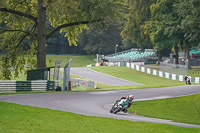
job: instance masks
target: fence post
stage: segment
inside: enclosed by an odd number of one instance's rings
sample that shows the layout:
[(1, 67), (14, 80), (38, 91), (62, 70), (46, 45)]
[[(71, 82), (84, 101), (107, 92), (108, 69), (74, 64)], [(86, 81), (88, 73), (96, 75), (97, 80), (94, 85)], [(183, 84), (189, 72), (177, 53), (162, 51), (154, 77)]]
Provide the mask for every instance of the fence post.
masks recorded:
[[(63, 89), (61, 90), (65, 90), (70, 91), (69, 80), (70, 82), (70, 67), (72, 59), (72, 57), (66, 65), (65, 65), (64, 69), (63, 82)], [(66, 87), (67, 87), (67, 88), (66, 89)]]

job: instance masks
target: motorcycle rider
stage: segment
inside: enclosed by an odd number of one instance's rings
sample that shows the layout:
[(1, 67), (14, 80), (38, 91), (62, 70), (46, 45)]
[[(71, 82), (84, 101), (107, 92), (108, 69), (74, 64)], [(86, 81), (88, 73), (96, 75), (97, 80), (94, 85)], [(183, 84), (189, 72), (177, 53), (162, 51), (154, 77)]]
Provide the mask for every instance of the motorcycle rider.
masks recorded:
[(185, 82), (186, 84), (190, 84), (191, 85), (190, 79), (186, 74), (184, 78), (185, 80)]
[(122, 101), (120, 100), (125, 99), (127, 103), (127, 105), (123, 107), (122, 111), (125, 113), (126, 113), (128, 108), (132, 105), (132, 101), (134, 98), (134, 96), (132, 95), (128, 95), (130, 96), (125, 97), (127, 96), (120, 97), (122, 98), (118, 101)]

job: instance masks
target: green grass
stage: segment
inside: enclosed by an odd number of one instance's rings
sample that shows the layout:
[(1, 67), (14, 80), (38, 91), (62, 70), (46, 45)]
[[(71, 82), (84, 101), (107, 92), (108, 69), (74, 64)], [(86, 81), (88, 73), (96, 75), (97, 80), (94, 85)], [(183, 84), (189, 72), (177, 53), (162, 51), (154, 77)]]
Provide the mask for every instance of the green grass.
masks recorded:
[(88, 79), (81, 77), (80, 77), (76, 75), (70, 74), (70, 77), (73, 78), (77, 78), (81, 79), (88, 80)]
[(96, 57), (95, 55), (83, 55), (79, 56), (65, 55), (47, 55), (47, 62), (46, 60), (47, 66), (51, 67), (49, 66), (54, 66), (54, 62), (58, 59), (58, 60), (62, 60), (61, 65), (61, 67), (64, 67), (68, 62), (70, 58), (72, 58), (71, 67), (85, 67), (90, 64), (94, 64), (95, 63), (94, 60)]
[[(60, 68), (61, 67), (63, 68), (68, 62), (70, 58), (72, 58), (71, 67), (85, 67), (90, 64), (94, 64), (95, 63), (94, 60), (96, 57), (95, 55), (83, 55), (79, 56), (67, 55), (47, 55), (46, 58), (47, 58), (46, 61), (46, 65), (47, 67), (51, 67), (54, 66), (55, 61), (58, 60), (62, 60)], [(13, 80), (22, 81), (26, 80), (26, 74), (22, 73), (19, 73), (18, 77), (16, 78), (14, 78), (14, 76), (10, 79)], [(52, 69), (51, 69), (52, 71), (54, 70)]]
[(200, 94), (195, 94), (197, 95), (193, 95), (175, 98), (165, 99), (160, 100), (142, 101), (134, 102), (132, 106), (131, 106), (129, 110), (130, 112), (134, 112), (136, 111), (138, 115), (140, 115), (157, 118), (173, 120), (177, 122), (188, 123), (199, 124), (200, 126)]
[[(196, 77), (200, 77), (200, 66), (192, 66), (192, 68), (188, 69), (187, 75), (189, 76)], [(153, 69), (161, 71), (160, 70), (159, 65), (157, 64), (149, 64), (145, 66), (152, 69)]]
[(125, 120), (120, 120), (108, 118), (96, 117), (86, 116), (65, 112), (60, 111), (41, 108), (35, 107), (24, 106), (11, 103), (0, 102), (0, 132), (3, 133), (118, 133), (122, 132), (129, 133), (189, 133), (195, 133), (200, 132), (200, 129), (190, 128), (178, 127), (170, 125), (162, 124), (158, 124), (139, 122), (133, 122)]
[(188, 75), (191, 76), (196, 77), (200, 77), (200, 69), (198, 70), (192, 69), (188, 69)]
[(177, 81), (164, 78), (162, 78), (158, 76), (156, 76), (141, 72), (134, 70), (130, 68), (122, 67), (93, 67), (92, 69), (96, 71), (100, 72), (117, 77), (131, 81), (142, 84), (144, 85), (125, 86), (119, 87), (108, 86), (104, 86), (104, 90), (105, 88), (110, 89), (108, 88), (114, 89), (118, 89), (116, 88), (123, 89), (128, 89), (141, 88), (145, 88), (162, 87), (173, 86), (184, 85), (184, 82)]

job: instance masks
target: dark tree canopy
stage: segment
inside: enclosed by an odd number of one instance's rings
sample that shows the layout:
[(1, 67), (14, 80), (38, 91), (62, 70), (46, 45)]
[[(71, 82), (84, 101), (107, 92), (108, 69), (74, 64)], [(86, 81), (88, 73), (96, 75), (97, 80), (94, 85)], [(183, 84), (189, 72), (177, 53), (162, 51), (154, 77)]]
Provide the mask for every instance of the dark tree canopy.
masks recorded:
[(123, 30), (121, 34), (122, 34), (123, 39), (130, 39), (134, 43), (141, 47), (144, 45), (151, 46), (149, 45), (153, 44), (153, 48), (157, 50), (162, 51), (166, 49), (173, 49), (176, 59), (176, 64), (178, 59), (178, 50), (185, 48), (186, 58), (189, 59), (189, 51), (191, 47), (200, 47), (200, 31), (199, 23), (200, 17), (200, 0), (189, 0), (191, 1), (185, 0), (129, 0), (129, 12), (127, 15), (127, 21)]
[[(103, 25), (105, 19), (117, 20), (118, 18), (122, 17), (121, 11), (124, 7), (125, 0), (123, 0), (82, 0), (20, 0), (0, 0), (0, 23), (6, 23), (6, 28), (0, 30), (0, 38), (1, 40), (0, 49), (4, 49), (6, 54), (5, 56), (1, 57), (3, 61), (0, 68), (1, 72), (0, 79), (9, 79), (11, 75), (11, 69), (15, 70), (15, 75), (17, 76), (20, 70), (24, 70), (24, 65), (29, 68), (37, 66), (37, 68), (42, 68), (46, 66), (46, 42), (52, 35), (58, 31), (61, 33), (65, 33), (65, 37), (67, 37), (70, 45), (77, 45), (77, 36), (81, 33), (83, 29), (88, 29), (88, 24), (91, 24), (96, 27), (96, 26)], [(32, 57), (37, 54), (37, 61)], [(24, 49), (23, 45), (27, 45)], [(48, 25), (52, 26), (50, 29)], [(27, 58), (25, 60), (25, 54)]]

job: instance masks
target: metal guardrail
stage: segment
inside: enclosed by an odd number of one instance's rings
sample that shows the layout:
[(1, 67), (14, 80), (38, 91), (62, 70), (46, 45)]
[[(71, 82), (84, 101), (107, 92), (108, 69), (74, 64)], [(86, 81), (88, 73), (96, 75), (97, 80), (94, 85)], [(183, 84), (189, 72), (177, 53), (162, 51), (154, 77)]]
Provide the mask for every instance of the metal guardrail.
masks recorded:
[(0, 93), (5, 92), (11, 92), (28, 91), (44, 91), (55, 90), (58, 85), (59, 87), (59, 82), (57, 81), (42, 80), (26, 81), (13, 81), (5, 80), (1, 80), (0, 83)]

